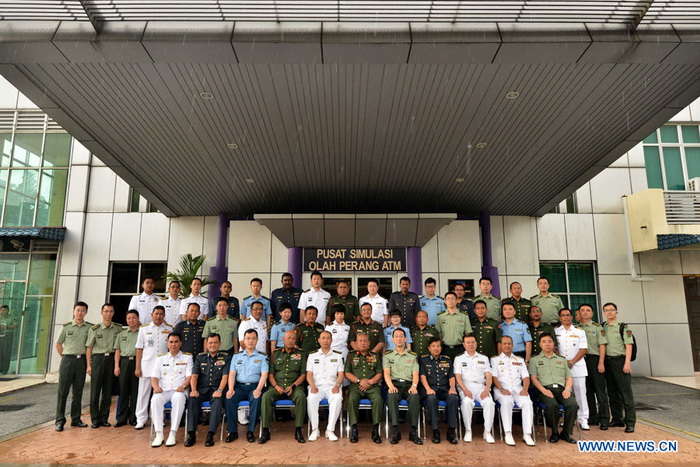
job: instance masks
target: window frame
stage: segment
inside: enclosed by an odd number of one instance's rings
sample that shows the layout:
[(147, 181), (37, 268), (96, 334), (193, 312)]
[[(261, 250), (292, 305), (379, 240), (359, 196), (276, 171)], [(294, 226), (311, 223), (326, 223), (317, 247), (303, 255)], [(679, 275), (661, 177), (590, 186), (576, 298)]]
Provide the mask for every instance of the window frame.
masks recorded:
[[(686, 147), (700, 148), (700, 143), (686, 143), (683, 139), (683, 135), (682, 126), (696, 126), (700, 127), (697, 123), (676, 123), (663, 125), (655, 130), (653, 134), (656, 136), (656, 142), (650, 143), (645, 142), (646, 138), (642, 142), (643, 152), (645, 147), (657, 147), (663, 187), (661, 188), (665, 191), (687, 191), (689, 180), (686, 156)], [(670, 147), (679, 148), (681, 160), (681, 165), (684, 182), (684, 186), (682, 190), (668, 188), (668, 184), (664, 156), (664, 147)], [(664, 127), (674, 127), (678, 138), (678, 143), (666, 142), (661, 142), (661, 129)], [(649, 177), (646, 171), (646, 162), (645, 164), (645, 173), (647, 176), (647, 188), (649, 181)]]
[[(572, 307), (570, 297), (575, 296), (587, 296), (594, 295), (596, 298), (596, 303), (592, 304), (594, 307), (594, 314), (593, 321), (598, 322), (601, 316), (599, 308), (601, 308), (600, 289), (598, 277), (597, 262), (595, 261), (575, 260), (544, 260), (539, 261), (540, 275), (548, 276), (544, 274), (541, 268), (543, 264), (562, 264), (564, 267), (566, 288), (565, 292), (553, 290), (550, 283), (550, 292), (560, 296), (567, 296), (567, 302), (566, 306), (570, 308)], [(594, 292), (570, 292), (571, 288), (569, 276), (569, 264), (590, 264), (592, 268)], [(575, 313), (576, 310), (571, 309)]]

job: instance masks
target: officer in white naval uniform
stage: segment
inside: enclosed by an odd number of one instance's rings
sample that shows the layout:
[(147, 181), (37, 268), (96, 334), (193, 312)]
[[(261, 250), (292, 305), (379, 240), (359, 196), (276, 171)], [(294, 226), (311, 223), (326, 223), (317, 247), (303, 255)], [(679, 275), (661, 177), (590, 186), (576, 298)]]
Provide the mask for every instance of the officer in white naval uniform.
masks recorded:
[(573, 377), (573, 383), (574, 395), (579, 408), (577, 414), (579, 425), (582, 430), (589, 430), (588, 422), (589, 410), (587, 399), (586, 384), (587, 369), (584, 358), (588, 347), (585, 330), (580, 329), (573, 325), (573, 315), (570, 309), (566, 308), (562, 308), (559, 312), (559, 319), (562, 324), (555, 329), (557, 341), (558, 353), (566, 359)]
[(326, 399), (329, 404), (329, 412), (328, 423), (325, 434), (330, 441), (337, 441), (338, 439), (334, 432), (336, 423), (339, 417), (342, 407), (342, 386), (344, 379), (344, 360), (340, 352), (331, 349), (332, 337), (330, 332), (324, 330), (319, 337), (321, 348), (317, 351), (309, 354), (306, 368), (309, 387), (307, 399), (307, 410), (312, 430), (308, 441), (315, 441), (319, 436), (319, 406), (322, 399)]

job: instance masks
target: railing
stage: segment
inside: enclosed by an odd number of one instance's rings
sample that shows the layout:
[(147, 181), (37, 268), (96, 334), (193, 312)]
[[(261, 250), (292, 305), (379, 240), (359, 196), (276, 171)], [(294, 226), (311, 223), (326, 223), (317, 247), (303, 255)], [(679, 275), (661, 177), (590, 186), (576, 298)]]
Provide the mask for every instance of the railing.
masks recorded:
[(700, 224), (700, 191), (664, 191), (664, 201), (667, 224)]

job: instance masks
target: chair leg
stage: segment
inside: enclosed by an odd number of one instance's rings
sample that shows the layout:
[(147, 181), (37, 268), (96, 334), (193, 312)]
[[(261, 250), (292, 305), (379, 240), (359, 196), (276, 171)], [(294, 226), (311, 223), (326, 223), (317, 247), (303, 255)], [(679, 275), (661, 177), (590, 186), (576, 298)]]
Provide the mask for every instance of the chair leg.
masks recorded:
[(385, 405), (385, 431), (386, 439), (389, 439), (389, 424), (388, 413), (388, 409)]

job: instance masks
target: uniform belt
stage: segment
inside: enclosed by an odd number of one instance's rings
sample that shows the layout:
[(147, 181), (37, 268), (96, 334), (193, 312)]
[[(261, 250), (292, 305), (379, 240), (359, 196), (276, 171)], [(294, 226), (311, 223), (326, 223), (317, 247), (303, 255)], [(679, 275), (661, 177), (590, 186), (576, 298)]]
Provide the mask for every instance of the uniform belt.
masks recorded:
[(73, 358), (80, 359), (84, 357), (84, 354), (76, 354), (78, 355), (72, 354), (64, 354), (63, 357), (68, 357)]
[(240, 385), (245, 386), (257, 385), (258, 383), (257, 382), (245, 383), (237, 382), (236, 384)]
[(126, 357), (123, 357), (129, 360), (134, 360), (135, 358), (135, 356), (130, 356)]
[(560, 388), (564, 389), (564, 385), (557, 384), (553, 384), (551, 385), (545, 385), (544, 387), (547, 389), (556, 389)]
[(395, 379), (397, 380), (392, 380), (392, 382), (397, 383), (412, 383), (412, 380), (402, 379)]
[(107, 357), (112, 356), (115, 354), (113, 353), (96, 353), (98, 354), (94, 354), (94, 356)]
[(625, 355), (614, 356), (610, 356), (606, 355), (605, 359), (618, 359), (625, 358)]

